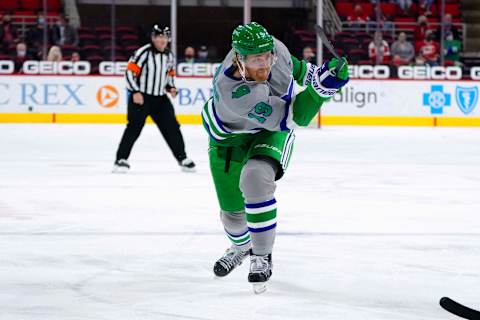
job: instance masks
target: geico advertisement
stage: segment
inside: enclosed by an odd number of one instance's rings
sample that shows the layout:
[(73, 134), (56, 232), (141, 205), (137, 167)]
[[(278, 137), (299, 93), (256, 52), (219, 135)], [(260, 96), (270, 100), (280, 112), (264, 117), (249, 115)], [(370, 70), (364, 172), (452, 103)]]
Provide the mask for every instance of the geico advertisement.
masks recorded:
[(351, 80), (342, 90), (333, 97), (331, 101), (322, 107), (322, 115), (361, 115), (396, 116), (433, 116), (480, 117), (479, 96), (479, 86), (477, 82), (469, 81), (428, 81), (386, 80), (382, 81), (376, 80), (371, 81), (365, 80)]
[[(435, 116), (480, 117), (479, 96), (479, 85), (472, 81), (438, 81), (380, 80), (352, 80), (322, 108), (322, 115), (369, 116)], [(123, 77), (81, 76), (0, 76), (0, 112), (12, 112), (16, 113), (31, 112), (74, 113), (126, 113), (127, 93)], [(196, 78), (180, 77), (175, 80), (179, 95), (172, 101), (178, 114), (199, 114), (205, 102), (212, 95), (211, 78)]]

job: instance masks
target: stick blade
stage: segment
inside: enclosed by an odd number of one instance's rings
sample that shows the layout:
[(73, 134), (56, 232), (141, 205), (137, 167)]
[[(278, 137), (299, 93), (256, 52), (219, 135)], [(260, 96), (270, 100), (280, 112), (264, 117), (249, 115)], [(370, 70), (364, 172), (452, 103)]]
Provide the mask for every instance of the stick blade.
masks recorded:
[(439, 303), (442, 308), (451, 313), (458, 316), (466, 319), (475, 320), (480, 320), (480, 312), (473, 309), (467, 307), (453, 300), (448, 297), (442, 297)]

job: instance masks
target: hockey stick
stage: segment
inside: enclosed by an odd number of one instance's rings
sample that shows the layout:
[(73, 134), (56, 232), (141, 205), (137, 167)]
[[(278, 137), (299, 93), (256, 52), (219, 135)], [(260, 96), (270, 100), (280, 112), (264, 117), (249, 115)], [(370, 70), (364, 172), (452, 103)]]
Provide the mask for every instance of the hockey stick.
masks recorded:
[(331, 72), (333, 76), (336, 76), (346, 63), (345, 59), (343, 59), (338, 55), (333, 46), (328, 39), (323, 28), (319, 25), (315, 25), (315, 31), (317, 35), (318, 36), (319, 36), (322, 42), (332, 55), (339, 60), (339, 62), (334, 70), (332, 71)]
[(480, 311), (475, 310), (467, 307), (447, 297), (442, 297), (440, 300), (440, 306), (449, 312), (463, 318), (473, 320), (479, 320), (480, 318)]

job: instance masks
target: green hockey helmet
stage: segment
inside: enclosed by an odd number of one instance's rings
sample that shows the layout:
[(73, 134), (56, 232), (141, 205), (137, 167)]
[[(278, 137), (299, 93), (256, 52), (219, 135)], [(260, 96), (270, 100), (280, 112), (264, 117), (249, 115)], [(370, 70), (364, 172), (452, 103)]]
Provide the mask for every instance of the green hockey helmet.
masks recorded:
[(232, 46), (235, 51), (240, 55), (244, 56), (252, 54), (258, 54), (263, 53), (274, 50), (274, 42), (273, 38), (263, 26), (256, 22), (252, 22), (247, 24), (236, 27), (232, 34)]

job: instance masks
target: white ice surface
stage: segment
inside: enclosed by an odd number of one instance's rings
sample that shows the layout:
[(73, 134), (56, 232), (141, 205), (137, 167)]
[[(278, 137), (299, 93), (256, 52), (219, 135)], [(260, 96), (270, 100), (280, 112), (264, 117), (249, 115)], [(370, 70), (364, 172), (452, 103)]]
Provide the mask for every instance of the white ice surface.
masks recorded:
[(229, 245), (222, 232), (215, 193), (208, 169), (206, 135), (200, 126), (183, 126), (189, 155), (199, 164), (197, 174), (181, 173), (155, 126), (146, 126), (131, 155), (132, 171), (126, 175), (110, 174), (115, 151), (123, 129), (122, 125), (1, 125), (0, 129), (0, 320), (52, 320), (255, 319), (366, 319), (371, 320), (456, 319), (437, 306), (439, 298), (447, 295), (480, 310), (480, 130), (456, 128), (329, 127), (321, 130), (298, 130), (295, 150), (288, 173), (278, 184), (278, 235), (274, 253), (274, 272), (267, 293), (256, 297), (247, 281), (248, 262), (225, 279), (213, 279), (212, 264)]

